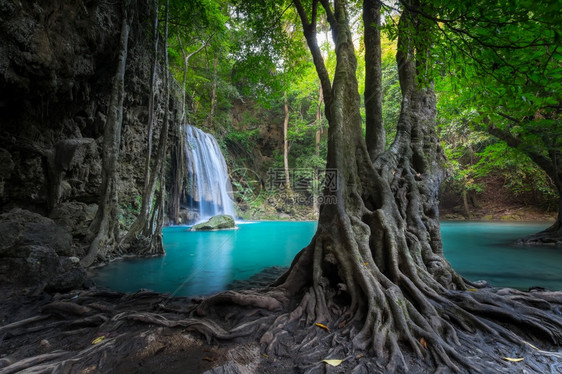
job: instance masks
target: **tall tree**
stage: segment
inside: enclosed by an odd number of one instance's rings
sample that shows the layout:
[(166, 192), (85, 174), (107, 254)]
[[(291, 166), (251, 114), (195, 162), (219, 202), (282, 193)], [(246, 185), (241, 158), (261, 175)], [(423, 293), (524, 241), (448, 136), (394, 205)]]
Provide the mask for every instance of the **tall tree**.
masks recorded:
[(153, 59), (151, 69), (151, 81), (148, 105), (147, 128), (147, 147), (145, 159), (144, 178), (144, 182), (140, 212), (124, 237), (120, 240), (120, 246), (124, 247), (129, 246), (133, 239), (137, 239), (141, 233), (144, 235), (149, 235), (147, 228), (151, 210), (153, 208), (156, 174), (157, 170), (154, 168), (152, 156), (153, 156), (153, 147), (154, 127), (156, 120), (155, 115), (156, 95), (158, 88), (156, 78), (158, 73), (159, 49), (158, 47), (160, 38), (159, 29), (159, 0), (154, 0), (153, 5)]
[(365, 0), (363, 4), (364, 39), (365, 47), (365, 82), (364, 101), (366, 116), (366, 142), (372, 161), (385, 150), (385, 144), (386, 140), (383, 122), (382, 97), (382, 77), (381, 42), (380, 30), (381, 28), (381, 2), (378, 0)]
[(285, 179), (285, 187), (288, 192), (291, 188), (290, 179), (290, 172), (288, 158), (289, 147), (288, 144), (289, 143), (288, 138), (288, 128), (290, 116), (286, 90), (283, 95), (283, 110), (284, 114), (283, 127), (283, 159)]
[[(163, 221), (162, 209), (163, 201), (162, 193), (165, 187), (162, 183), (165, 167), (170, 117), (169, 112), (169, 100), (170, 96), (168, 60), (168, 34), (169, 0), (165, 2), (164, 45), (164, 62), (163, 66), (164, 86), (164, 116), (158, 140), (158, 147), (156, 155), (151, 165), (151, 148), (147, 155), (145, 173), (145, 184), (142, 198), (141, 211), (127, 233), (119, 242), (122, 247), (129, 246), (134, 240), (137, 246), (141, 247), (142, 252), (152, 254), (164, 252), (161, 237), (161, 228)], [(149, 113), (149, 121), (148, 143), (152, 144), (152, 118), (153, 114)], [(154, 42), (154, 65), (158, 58), (157, 43)], [(157, 27), (157, 20), (153, 25)], [(156, 202), (154, 198), (157, 191)], [(159, 37), (155, 31), (155, 37)], [(152, 90), (156, 89), (153, 85)]]
[[(429, 73), (432, 24), (419, 14), (433, 11), (430, 7), (415, 0), (404, 2), (397, 30), (398, 44), (397, 58), (402, 101), (396, 136), (390, 148), (372, 160), (362, 133), (362, 121), (356, 71), (357, 63), (349, 17), (352, 4), (344, 1), (313, 0), (309, 2), (293, 0), (321, 83), (325, 101), (325, 114), (329, 124), (327, 170), (333, 177), (324, 189), (325, 200), (321, 207), (317, 231), (310, 244), (297, 255), (290, 269), (272, 287), (261, 292), (223, 293), (205, 300), (196, 310), (200, 314), (220, 314), (220, 306), (229, 303), (272, 310), (272, 314), (239, 325), (227, 331), (211, 323), (193, 322), (192, 328), (222, 338), (244, 335), (259, 329), (263, 333), (261, 341), (271, 351), (278, 352), (283, 345), (291, 344), (300, 353), (292, 360), (310, 364), (311, 371), (323, 364), (312, 364), (307, 358), (341, 354), (354, 357), (353, 352), (368, 350), (378, 363), (386, 365), (386, 372), (407, 372), (410, 356), (427, 359), (416, 364), (440, 369), (489, 371), (491, 367), (506, 367), (491, 347), (483, 348), (486, 340), (480, 338), (482, 333), (494, 338), (493, 346), (508, 350), (515, 344), (523, 347), (522, 335), (562, 345), (562, 318), (554, 312), (562, 305), (560, 294), (539, 293), (528, 296), (513, 290), (497, 293), (490, 288), (467, 292), (468, 283), (455, 273), (443, 256), (438, 220), (437, 193), (442, 176), (443, 154), (434, 131), (436, 101)], [(324, 13), (331, 26), (337, 59), (336, 72), (331, 80), (316, 40), (317, 21)], [(380, 371), (372, 361), (358, 360), (356, 370)], [(482, 358), (478, 361), (465, 359), (476, 350)], [(280, 3), (266, 2), (265, 6), (283, 8)], [(534, 308), (533, 299), (540, 304), (540, 308)]]
[(86, 267), (92, 264), (99, 255), (103, 256), (109, 248), (116, 245), (119, 237), (118, 206), (118, 195), (117, 191), (118, 175), (117, 168), (119, 157), (123, 116), (124, 80), (128, 50), (129, 26), (129, 16), (128, 1), (122, 1), (121, 26), (118, 57), (116, 71), (112, 81), (112, 88), (106, 123), (104, 129), (103, 139), (101, 196), (99, 205), (96, 215), (89, 228), (90, 237), (93, 237), (87, 255), (81, 259), (81, 264)]

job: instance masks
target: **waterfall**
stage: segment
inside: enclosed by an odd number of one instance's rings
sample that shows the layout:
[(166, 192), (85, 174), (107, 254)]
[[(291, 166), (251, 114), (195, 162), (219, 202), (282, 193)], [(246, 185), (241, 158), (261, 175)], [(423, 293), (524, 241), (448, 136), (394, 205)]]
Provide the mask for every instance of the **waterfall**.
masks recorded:
[(187, 125), (187, 138), (186, 147), (188, 180), (189, 184), (187, 190), (190, 198), (189, 203), (190, 212), (195, 214), (193, 221), (202, 221), (219, 214), (226, 214), (236, 217), (234, 206), (231, 195), (232, 189), (225, 160), (222, 154), (216, 139), (211, 135), (195, 127)]

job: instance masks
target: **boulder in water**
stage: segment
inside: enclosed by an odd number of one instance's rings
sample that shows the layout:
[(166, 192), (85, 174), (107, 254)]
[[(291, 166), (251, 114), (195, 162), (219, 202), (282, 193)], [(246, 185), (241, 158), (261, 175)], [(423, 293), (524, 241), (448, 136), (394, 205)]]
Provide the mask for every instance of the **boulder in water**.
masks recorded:
[(229, 215), (216, 215), (218, 216), (211, 217), (208, 221), (197, 224), (191, 227), (190, 231), (209, 231), (227, 229), (236, 229), (237, 227), (233, 217)]

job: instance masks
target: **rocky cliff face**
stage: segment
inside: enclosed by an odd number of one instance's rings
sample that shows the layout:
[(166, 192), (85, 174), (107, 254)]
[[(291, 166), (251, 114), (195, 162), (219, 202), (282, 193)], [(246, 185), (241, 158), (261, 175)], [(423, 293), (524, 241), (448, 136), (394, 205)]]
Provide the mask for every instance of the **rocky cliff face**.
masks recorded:
[[(111, 87), (111, 79), (115, 71), (121, 19), (121, 2), (82, 0), (70, 2), (64, 0), (32, 1), (5, 0), (0, 3), (0, 213), (21, 208), (52, 218), (56, 223), (66, 228), (73, 236), (76, 256), (84, 254), (80, 243), (97, 208), (101, 178), (101, 145)], [(134, 9), (127, 62), (124, 111), (119, 168), (119, 200), (122, 218), (121, 229), (126, 230), (138, 208), (144, 175), (144, 150), (147, 132), (147, 109), (152, 55), (150, 38), (152, 17), (148, 0), (138, 0)]]

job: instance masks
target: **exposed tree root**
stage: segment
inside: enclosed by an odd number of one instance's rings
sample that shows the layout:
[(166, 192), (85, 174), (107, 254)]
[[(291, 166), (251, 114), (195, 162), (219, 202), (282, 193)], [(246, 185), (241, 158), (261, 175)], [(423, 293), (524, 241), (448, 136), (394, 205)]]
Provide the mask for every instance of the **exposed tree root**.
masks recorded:
[[(227, 294), (226, 304), (210, 298), (198, 304), (149, 292), (127, 295), (116, 293), (93, 292), (65, 295), (41, 309), (39, 315), (1, 326), (2, 356), (11, 355), (17, 360), (1, 369), (3, 373), (36, 372), (95, 370), (107, 371), (128, 355), (139, 353), (151, 333), (156, 326), (203, 335), (209, 341), (260, 341), (265, 353), (280, 360), (284, 359), (308, 372), (325, 372), (324, 358), (343, 359), (342, 370), (357, 373), (424, 372), (428, 370), (468, 372), (511, 372), (525, 368), (532, 372), (555, 372), (562, 369), (562, 352), (559, 348), (562, 341), (562, 294), (557, 292), (525, 292), (510, 290), (447, 291), (442, 295), (427, 289), (419, 291), (427, 297), (427, 303), (421, 303), (392, 284), (374, 291), (372, 305), (366, 303), (351, 313), (350, 297), (340, 288), (332, 288), (326, 279), (316, 293), (313, 286), (305, 288), (299, 304), (284, 303), (282, 309), (267, 310), (261, 301), (278, 298), (282, 290), (290, 289), (289, 283), (268, 289)], [(22, 356), (13, 350), (20, 344), (35, 347)], [(507, 362), (503, 357), (524, 358), (521, 362)], [(327, 295), (330, 302), (322, 302), (316, 297), (321, 294)], [(202, 309), (207, 310), (207, 318), (196, 317)], [(161, 348), (156, 347), (151, 354), (156, 355)], [(239, 301), (240, 307), (233, 306), (232, 301)], [(505, 310), (512, 316), (505, 320)], [(76, 342), (68, 345), (68, 338)], [(289, 274), (287, 280), (295, 279)]]
[(547, 245), (562, 246), (562, 219), (559, 212), (557, 220), (552, 226), (538, 233), (532, 234), (518, 240), (516, 244), (523, 245)]

